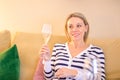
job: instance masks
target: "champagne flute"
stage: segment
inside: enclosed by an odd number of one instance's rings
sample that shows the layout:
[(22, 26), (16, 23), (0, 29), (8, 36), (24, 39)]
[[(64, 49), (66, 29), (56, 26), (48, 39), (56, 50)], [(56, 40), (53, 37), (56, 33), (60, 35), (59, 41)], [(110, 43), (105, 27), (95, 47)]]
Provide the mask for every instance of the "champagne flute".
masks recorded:
[(86, 57), (85, 60), (84, 69), (83, 67), (84, 72), (82, 73), (84, 73), (83, 80), (93, 80), (93, 72), (89, 71), (88, 69), (92, 68), (92, 66), (89, 66), (93, 64), (93, 62), (91, 58)]
[(52, 28), (51, 24), (43, 24), (42, 31), (42, 35), (44, 39), (44, 41), (45, 43), (43, 44), (47, 44), (51, 36), (52, 32)]
[[(52, 32), (52, 28), (51, 24), (43, 24), (42, 29), (42, 34), (44, 41), (45, 46), (46, 45), (50, 39)], [(46, 59), (47, 59), (49, 58), (45, 55), (42, 56)], [(43, 63), (44, 65), (44, 61), (43, 59)]]
[[(86, 58), (85, 59), (84, 72), (84, 78), (83, 76), (84, 79), (82, 80), (101, 80), (101, 70), (100, 65), (101, 67), (100, 62), (100, 61), (98, 57), (94, 57), (94, 59)], [(91, 72), (86, 69), (89, 68), (90, 68), (90, 62), (92, 66), (92, 70), (94, 71)]]
[(100, 61), (98, 57), (95, 57), (97, 58), (93, 60), (94, 70), (94, 80), (101, 80), (101, 72), (100, 65)]

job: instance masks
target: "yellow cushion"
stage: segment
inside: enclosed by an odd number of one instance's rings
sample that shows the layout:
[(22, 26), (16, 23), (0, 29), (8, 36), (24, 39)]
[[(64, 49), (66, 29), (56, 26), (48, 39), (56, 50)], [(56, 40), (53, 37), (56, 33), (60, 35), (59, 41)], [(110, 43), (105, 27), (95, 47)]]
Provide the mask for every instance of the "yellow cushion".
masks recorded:
[(10, 47), (11, 43), (11, 38), (10, 31), (6, 30), (2, 30), (4, 31), (0, 31), (0, 52), (4, 51), (5, 50)]
[(26, 33), (22, 32), (18, 32), (17, 34), (16, 32), (15, 40), (14, 38), (13, 44), (15, 43), (17, 45), (20, 59), (21, 63), (20, 68), (21, 66), (20, 80), (32, 80), (33, 78), (34, 73), (35, 71), (39, 56), (40, 56), (39, 53), (39, 51), (43, 42), (43, 40), (40, 34)]
[[(16, 44), (18, 48), (19, 55), (21, 63), (21, 67), (20, 80), (31, 80), (33, 79), (34, 73), (36, 69), (39, 58), (40, 54), (39, 56), (39, 51), (41, 48), (41, 47), (44, 43), (44, 42), (43, 38), (41, 34), (31, 33), (21, 32), (17, 32), (15, 38), (13, 42), (13, 44)], [(48, 44), (52, 52), (52, 48), (57, 41), (57, 43), (61, 43), (65, 42), (66, 39), (62, 36), (53, 36), (52, 34), (50, 41), (49, 40)]]

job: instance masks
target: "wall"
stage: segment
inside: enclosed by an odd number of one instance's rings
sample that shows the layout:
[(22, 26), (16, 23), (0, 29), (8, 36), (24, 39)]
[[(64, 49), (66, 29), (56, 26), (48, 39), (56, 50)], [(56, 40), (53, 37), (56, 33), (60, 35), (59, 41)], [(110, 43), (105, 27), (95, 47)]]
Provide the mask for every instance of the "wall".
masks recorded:
[(48, 23), (52, 24), (53, 28), (53, 34), (58, 35), (64, 35), (64, 26), (65, 20), (69, 13), (74, 12), (82, 12), (87, 18), (90, 24), (90, 37), (120, 37), (120, 0), (0, 0), (0, 29), (6, 29), (6, 28), (12, 31), (13, 32), (19, 31), (26, 32), (39, 33), (41, 32), (41, 28), (43, 23)]

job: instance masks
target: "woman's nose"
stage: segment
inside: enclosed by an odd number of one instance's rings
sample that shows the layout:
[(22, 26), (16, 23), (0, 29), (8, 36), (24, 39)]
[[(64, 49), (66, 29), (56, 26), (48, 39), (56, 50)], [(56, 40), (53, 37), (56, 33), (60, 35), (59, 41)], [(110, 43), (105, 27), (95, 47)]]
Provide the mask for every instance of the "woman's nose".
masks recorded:
[(72, 31), (76, 31), (78, 29), (75, 27), (73, 27)]

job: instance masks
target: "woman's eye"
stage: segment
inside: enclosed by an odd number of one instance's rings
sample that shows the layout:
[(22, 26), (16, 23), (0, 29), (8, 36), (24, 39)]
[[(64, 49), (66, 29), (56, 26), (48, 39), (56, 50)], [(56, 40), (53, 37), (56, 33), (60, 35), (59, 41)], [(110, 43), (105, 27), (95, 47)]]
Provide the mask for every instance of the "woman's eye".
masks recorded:
[(82, 26), (81, 25), (77, 25), (78, 28)]
[(72, 28), (71, 24), (69, 27), (70, 28)]

